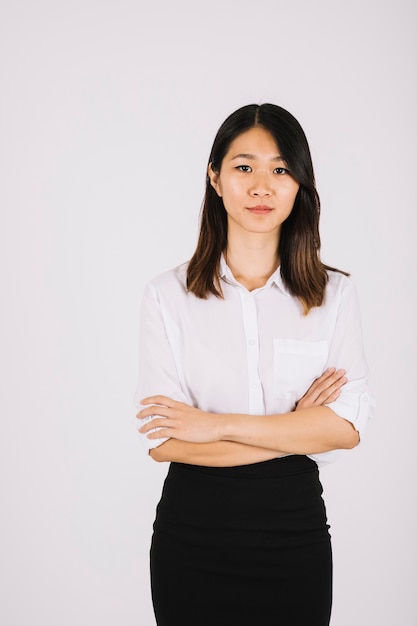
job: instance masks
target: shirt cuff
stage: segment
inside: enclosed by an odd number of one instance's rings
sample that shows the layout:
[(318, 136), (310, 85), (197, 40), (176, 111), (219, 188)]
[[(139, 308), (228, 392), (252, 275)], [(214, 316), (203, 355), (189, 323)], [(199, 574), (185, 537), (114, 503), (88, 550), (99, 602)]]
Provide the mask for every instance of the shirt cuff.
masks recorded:
[(327, 405), (330, 408), (338, 415), (343, 418), (352, 423), (361, 436), (364, 432), (368, 422), (374, 412), (375, 402), (370, 393), (364, 392), (360, 394), (351, 392), (344, 392), (337, 400)]

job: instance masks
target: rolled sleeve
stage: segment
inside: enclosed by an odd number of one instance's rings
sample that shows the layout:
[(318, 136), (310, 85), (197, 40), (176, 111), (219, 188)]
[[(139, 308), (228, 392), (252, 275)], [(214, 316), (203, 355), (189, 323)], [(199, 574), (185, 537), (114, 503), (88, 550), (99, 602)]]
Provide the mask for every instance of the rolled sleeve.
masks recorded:
[(369, 420), (372, 416), (374, 412), (375, 404), (373, 397), (369, 392), (356, 393), (352, 392), (345, 392), (335, 401), (326, 406), (330, 408), (339, 416), (351, 422), (362, 438)]
[[(356, 289), (350, 278), (341, 282), (342, 287), (339, 294), (340, 302), (328, 359), (326, 367), (334, 367), (346, 370), (347, 383), (342, 387), (340, 395), (335, 401), (327, 405), (331, 409), (340, 417), (352, 423), (359, 434), (361, 440), (371, 417), (375, 414), (375, 401), (369, 386), (368, 373), (368, 367), (363, 347), (360, 311)], [(339, 449), (311, 456), (321, 465), (333, 462), (340, 454)]]
[(357, 431), (362, 435), (370, 418), (373, 413), (374, 403), (373, 397), (369, 387), (368, 374), (368, 367), (363, 347), (360, 309), (356, 289), (351, 280), (347, 278), (342, 284), (339, 307), (332, 341), (330, 347), (328, 365), (346, 369), (347, 384), (342, 387), (340, 396), (333, 402), (328, 405), (336, 414), (352, 423)]
[[(167, 331), (167, 325), (162, 313), (162, 309), (157, 292), (153, 285), (149, 284), (145, 289), (142, 300), (139, 333), (139, 380), (134, 397), (134, 402), (137, 412), (146, 407), (140, 403), (142, 399), (154, 395), (163, 395), (182, 402), (189, 402), (180, 382), (180, 379), (171, 341)], [(167, 438), (148, 439), (146, 435), (139, 433), (142, 445), (149, 451), (165, 442)], [(159, 415), (151, 415), (146, 421), (154, 420)]]
[[(365, 391), (361, 393), (349, 392), (345, 392), (340, 396), (338, 400), (327, 405), (330, 408), (340, 417), (352, 423), (355, 429), (358, 433), (361, 441), (367, 425), (374, 412), (375, 402), (373, 397), (370, 392)], [(312, 455), (308, 455), (321, 467), (339, 460), (341, 454), (346, 451), (338, 449)]]

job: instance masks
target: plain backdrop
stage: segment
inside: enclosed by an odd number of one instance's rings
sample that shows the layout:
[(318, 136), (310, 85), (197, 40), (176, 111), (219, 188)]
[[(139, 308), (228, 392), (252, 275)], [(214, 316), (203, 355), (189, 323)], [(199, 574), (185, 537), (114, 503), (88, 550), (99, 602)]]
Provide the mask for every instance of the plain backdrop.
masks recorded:
[(365, 342), (378, 409), (361, 446), (321, 472), (334, 546), (335, 570), (333, 626), (417, 626), (416, 416), (413, 407), (416, 367), (415, 293), (416, 183), (416, 4), (410, 0), (291, 0), (134, 1), (130, 0), (3, 0), (0, 5), (0, 108), (1, 434), (1, 605), (1, 626), (154, 626), (148, 574), (148, 550), (154, 513), (167, 467), (145, 457), (136, 434), (132, 397), (136, 386), (138, 317), (142, 287), (155, 275), (191, 257), (195, 244), (208, 155), (216, 130), (228, 114), (246, 103), (274, 102), (290, 110), (300, 121), (310, 141), (322, 205), (323, 261), (350, 271), (360, 292)]

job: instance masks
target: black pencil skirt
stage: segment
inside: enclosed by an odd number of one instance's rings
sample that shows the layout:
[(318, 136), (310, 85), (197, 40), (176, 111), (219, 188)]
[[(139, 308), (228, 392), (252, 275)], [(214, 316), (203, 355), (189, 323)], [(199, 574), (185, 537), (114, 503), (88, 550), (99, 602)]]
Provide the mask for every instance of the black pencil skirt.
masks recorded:
[(332, 563), (330, 539), (317, 464), (306, 456), (289, 456), (280, 459), (231, 468), (212, 468), (172, 463), (164, 484), (161, 500), (158, 504), (151, 549), (151, 578), (154, 609), (158, 626), (329, 626), (332, 591)]

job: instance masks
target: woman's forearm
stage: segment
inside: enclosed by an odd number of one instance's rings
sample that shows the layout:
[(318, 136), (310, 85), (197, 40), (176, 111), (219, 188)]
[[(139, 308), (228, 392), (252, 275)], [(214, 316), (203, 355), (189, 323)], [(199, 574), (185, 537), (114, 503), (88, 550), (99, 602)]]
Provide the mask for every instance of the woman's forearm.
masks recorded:
[(273, 459), (284, 455), (284, 453), (271, 450), (264, 447), (256, 447), (249, 445), (228, 441), (222, 441), (210, 443), (191, 443), (175, 439), (170, 439), (157, 447), (150, 450), (150, 455), (155, 461), (164, 462), (170, 461), (211, 467), (229, 467), (233, 466), (251, 464)]
[[(284, 454), (315, 454), (336, 449), (351, 449), (359, 443), (359, 435), (352, 424), (338, 415), (325, 404), (338, 397), (339, 389), (344, 383), (343, 370), (335, 372), (333, 368), (317, 379), (299, 402), (295, 411), (289, 413), (268, 415), (222, 414), (210, 413), (164, 396), (152, 396), (141, 401), (147, 406), (136, 415), (143, 420), (151, 416), (155, 418), (140, 427), (139, 431), (150, 439), (166, 437), (179, 441), (211, 446), (211, 444), (232, 442), (254, 448), (249, 451), (242, 450), (243, 456), (261, 454), (257, 448), (268, 450), (276, 456)], [(217, 448), (184, 448), (184, 453), (192, 458), (194, 454), (204, 455), (206, 464), (217, 465), (212, 461), (212, 451), (215, 458), (218, 450), (226, 459), (226, 465), (239, 464), (228, 460), (229, 449), (221, 447)], [(241, 464), (256, 462), (243, 460)], [(168, 458), (162, 460), (175, 460)]]
[(359, 435), (351, 423), (338, 416), (328, 407), (320, 406), (278, 415), (261, 416), (228, 414), (218, 415), (219, 423), (219, 440), (224, 441), (231, 441), (267, 449), (276, 448), (291, 454), (314, 454), (336, 449), (349, 449), (355, 447), (359, 441)]

